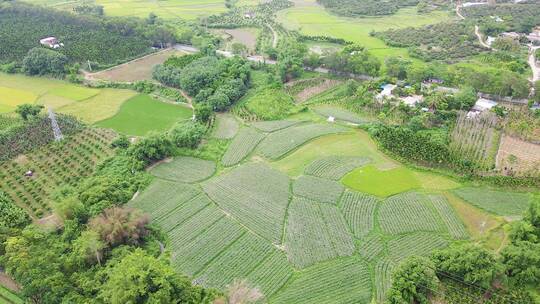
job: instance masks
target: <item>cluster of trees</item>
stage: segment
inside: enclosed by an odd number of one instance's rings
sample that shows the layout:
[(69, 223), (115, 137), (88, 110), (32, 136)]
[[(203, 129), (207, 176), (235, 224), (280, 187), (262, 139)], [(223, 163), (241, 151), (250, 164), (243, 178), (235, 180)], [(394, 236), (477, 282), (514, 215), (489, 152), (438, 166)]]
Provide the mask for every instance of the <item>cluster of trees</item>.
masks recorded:
[(343, 49), (337, 52), (329, 53), (322, 56), (315, 53), (312, 53), (304, 57), (303, 64), (306, 67), (313, 69), (320, 67), (324, 67), (337, 74), (352, 74), (361, 75), (378, 76), (380, 71), (381, 65), (380, 61), (375, 57), (366, 49), (362, 46), (355, 44), (347, 44)]
[(466, 23), (460, 22), (451, 22), (449, 23), (441, 23), (414, 28), (393, 29), (383, 32), (375, 33), (375, 35), (385, 41), (388, 45), (396, 47), (408, 47), (411, 55), (426, 61), (437, 60), (450, 61), (478, 54), (485, 50), (479, 43), (472, 26)]
[(201, 107), (208, 107), (215, 111), (220, 111), (224, 110), (243, 96), (249, 85), (250, 77), (250, 65), (246, 60), (240, 57), (222, 58), (213, 55), (201, 57), (200, 55), (189, 55), (181, 59), (175, 58), (160, 65), (155, 68), (153, 74), (153, 78), (166, 85), (183, 89), (188, 94), (194, 97), (194, 101)]
[[(481, 246), (470, 242), (456, 243), (445, 249), (434, 251), (430, 257), (413, 257), (403, 262), (393, 274), (393, 284), (388, 294), (389, 303), (429, 303), (428, 299), (435, 294), (448, 302), (475, 303), (482, 297), (492, 303), (537, 303), (532, 295), (527, 292), (527, 288), (536, 288), (540, 281), (540, 200), (536, 199), (526, 212), (522, 221), (513, 222), (510, 227), (510, 243), (497, 255)], [(454, 293), (457, 288), (460, 292)]]
[(341, 15), (353, 17), (356, 16), (369, 16), (390, 15), (396, 13), (399, 8), (410, 6), (414, 6), (418, 4), (419, 0), (388, 0), (384, 1), (372, 0), (318, 0), (318, 2), (334, 13)]
[[(233, 5), (229, 7), (229, 11), (219, 15), (212, 15), (202, 21), (206, 26), (216, 28), (234, 28), (252, 26), (262, 27), (266, 24), (274, 22), (273, 17), (277, 11), (290, 7), (294, 4), (288, 0), (271, 0), (262, 2), (254, 6), (239, 6)], [(246, 14), (250, 14), (250, 17), (246, 18)]]

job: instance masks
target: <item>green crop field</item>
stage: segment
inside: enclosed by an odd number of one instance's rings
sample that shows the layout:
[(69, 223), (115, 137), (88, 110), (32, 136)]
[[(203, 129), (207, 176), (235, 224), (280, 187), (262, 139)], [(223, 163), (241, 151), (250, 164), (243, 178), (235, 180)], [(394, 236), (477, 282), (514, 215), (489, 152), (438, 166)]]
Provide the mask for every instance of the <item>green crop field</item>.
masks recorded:
[(238, 133), (229, 146), (222, 159), (222, 164), (225, 166), (230, 166), (238, 164), (240, 162), (252, 152), (259, 143), (266, 136), (260, 132), (253, 128), (242, 128)]
[(418, 181), (414, 176), (412, 171), (404, 167), (396, 168), (388, 170), (381, 170), (371, 165), (365, 167), (359, 168), (346, 175), (343, 179), (343, 183), (347, 186), (353, 189), (383, 197), (421, 187)]
[(388, 47), (382, 40), (370, 36), (370, 32), (375, 31), (382, 31), (393, 28), (414, 27), (429, 24), (437, 23), (450, 19), (449, 13), (438, 11), (426, 14), (418, 14), (415, 8), (407, 8), (401, 9), (395, 14), (390, 16), (378, 17), (348, 18), (334, 15), (312, 1), (304, 0), (294, 7), (278, 12), (278, 20), (288, 29), (295, 29), (306, 35), (324, 35), (349, 40), (363, 45), (370, 50), (373, 54), (382, 59), (388, 56), (408, 56), (406, 49)]
[(530, 194), (524, 193), (519, 193), (504, 191), (499, 191), (487, 189), (467, 187), (454, 190), (453, 192), (464, 200), (480, 208), (497, 215), (508, 216), (520, 216), (528, 207), (531, 200)]
[(87, 123), (92, 123), (109, 118), (116, 114), (123, 103), (130, 98), (136, 95), (136, 92), (130, 90), (114, 89), (95, 89), (69, 83), (65, 81), (50, 78), (38, 77), (32, 77), (16, 74), (16, 75), (0, 73), (0, 113), (5, 112), (12, 112), (18, 104), (27, 103), (37, 103), (53, 109), (57, 112), (66, 114), (73, 115)]
[(198, 182), (208, 178), (213, 175), (216, 169), (215, 162), (189, 157), (177, 157), (172, 160), (164, 162), (153, 168), (150, 172), (155, 176), (163, 179), (188, 183)]
[(128, 135), (137, 135), (141, 136), (153, 131), (163, 131), (169, 129), (177, 122), (181, 120), (189, 120), (192, 116), (192, 110), (186, 106), (166, 103), (158, 101), (147, 95), (141, 94), (127, 100), (120, 108), (118, 113), (111, 118), (98, 122), (96, 125), (107, 128), (111, 128), (120, 133)]

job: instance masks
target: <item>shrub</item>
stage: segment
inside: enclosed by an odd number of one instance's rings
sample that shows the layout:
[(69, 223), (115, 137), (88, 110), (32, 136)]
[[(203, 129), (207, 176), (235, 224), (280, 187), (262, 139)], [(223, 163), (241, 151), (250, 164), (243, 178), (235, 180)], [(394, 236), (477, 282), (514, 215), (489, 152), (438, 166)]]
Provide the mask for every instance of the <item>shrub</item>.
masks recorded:
[(44, 74), (60, 75), (64, 74), (65, 70), (65, 66), (67, 63), (67, 57), (64, 55), (55, 51), (46, 49), (41, 47), (37, 47), (30, 50), (24, 58), (22, 62), (22, 68), (25, 73), (29, 75), (46, 75)]
[(23, 209), (15, 205), (4, 192), (0, 191), (0, 228), (22, 228), (27, 225), (31, 220)]
[(195, 148), (199, 143), (206, 131), (206, 127), (196, 122), (189, 122), (187, 123), (181, 123), (176, 125), (170, 132), (170, 137), (172, 141), (177, 147), (184, 148)]
[(135, 160), (141, 161), (147, 164), (160, 160), (170, 155), (172, 151), (173, 146), (171, 141), (164, 135), (154, 133), (144, 138), (138, 142), (132, 145), (128, 150), (128, 155), (132, 156)]

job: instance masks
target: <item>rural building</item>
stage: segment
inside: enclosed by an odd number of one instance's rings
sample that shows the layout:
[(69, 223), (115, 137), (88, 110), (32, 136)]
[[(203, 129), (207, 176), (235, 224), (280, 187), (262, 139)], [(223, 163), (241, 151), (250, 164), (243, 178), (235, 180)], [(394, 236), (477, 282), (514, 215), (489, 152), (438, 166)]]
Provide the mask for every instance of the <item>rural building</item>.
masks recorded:
[(521, 36), (521, 34), (516, 32), (504, 32), (500, 34), (500, 37), (506, 38), (510, 38), (515, 40), (519, 40)]
[(407, 105), (411, 107), (415, 107), (416, 105), (417, 104), (423, 101), (423, 99), (424, 99), (422, 95), (411, 95), (413, 96), (408, 96), (400, 98), (401, 101)]
[(60, 43), (56, 37), (48, 37), (40, 40), (40, 44), (47, 47), (55, 49), (59, 48), (65, 44), (61, 43)]
[(377, 100), (382, 100), (385, 98), (390, 97), (392, 96), (392, 92), (397, 86), (393, 84), (385, 84), (381, 86), (382, 91), (376, 96)]
[(472, 109), (467, 114), (467, 118), (471, 118), (475, 117), (481, 113), (489, 110), (496, 106), (498, 104), (495, 101), (483, 98), (479, 98), (476, 102)]

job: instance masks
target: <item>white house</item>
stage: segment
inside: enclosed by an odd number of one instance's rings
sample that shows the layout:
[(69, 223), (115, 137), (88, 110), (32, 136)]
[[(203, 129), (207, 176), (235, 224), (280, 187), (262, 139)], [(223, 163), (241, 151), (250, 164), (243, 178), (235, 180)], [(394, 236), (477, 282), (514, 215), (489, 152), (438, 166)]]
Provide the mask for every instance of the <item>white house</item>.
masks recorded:
[(386, 84), (381, 87), (383, 90), (376, 96), (377, 100), (382, 100), (386, 97), (390, 97), (392, 96), (392, 92), (397, 86), (393, 84)]
[(51, 48), (56, 49), (61, 47), (65, 45), (64, 44), (59, 42), (57, 38), (55, 37), (48, 37), (40, 40), (40, 44)]

